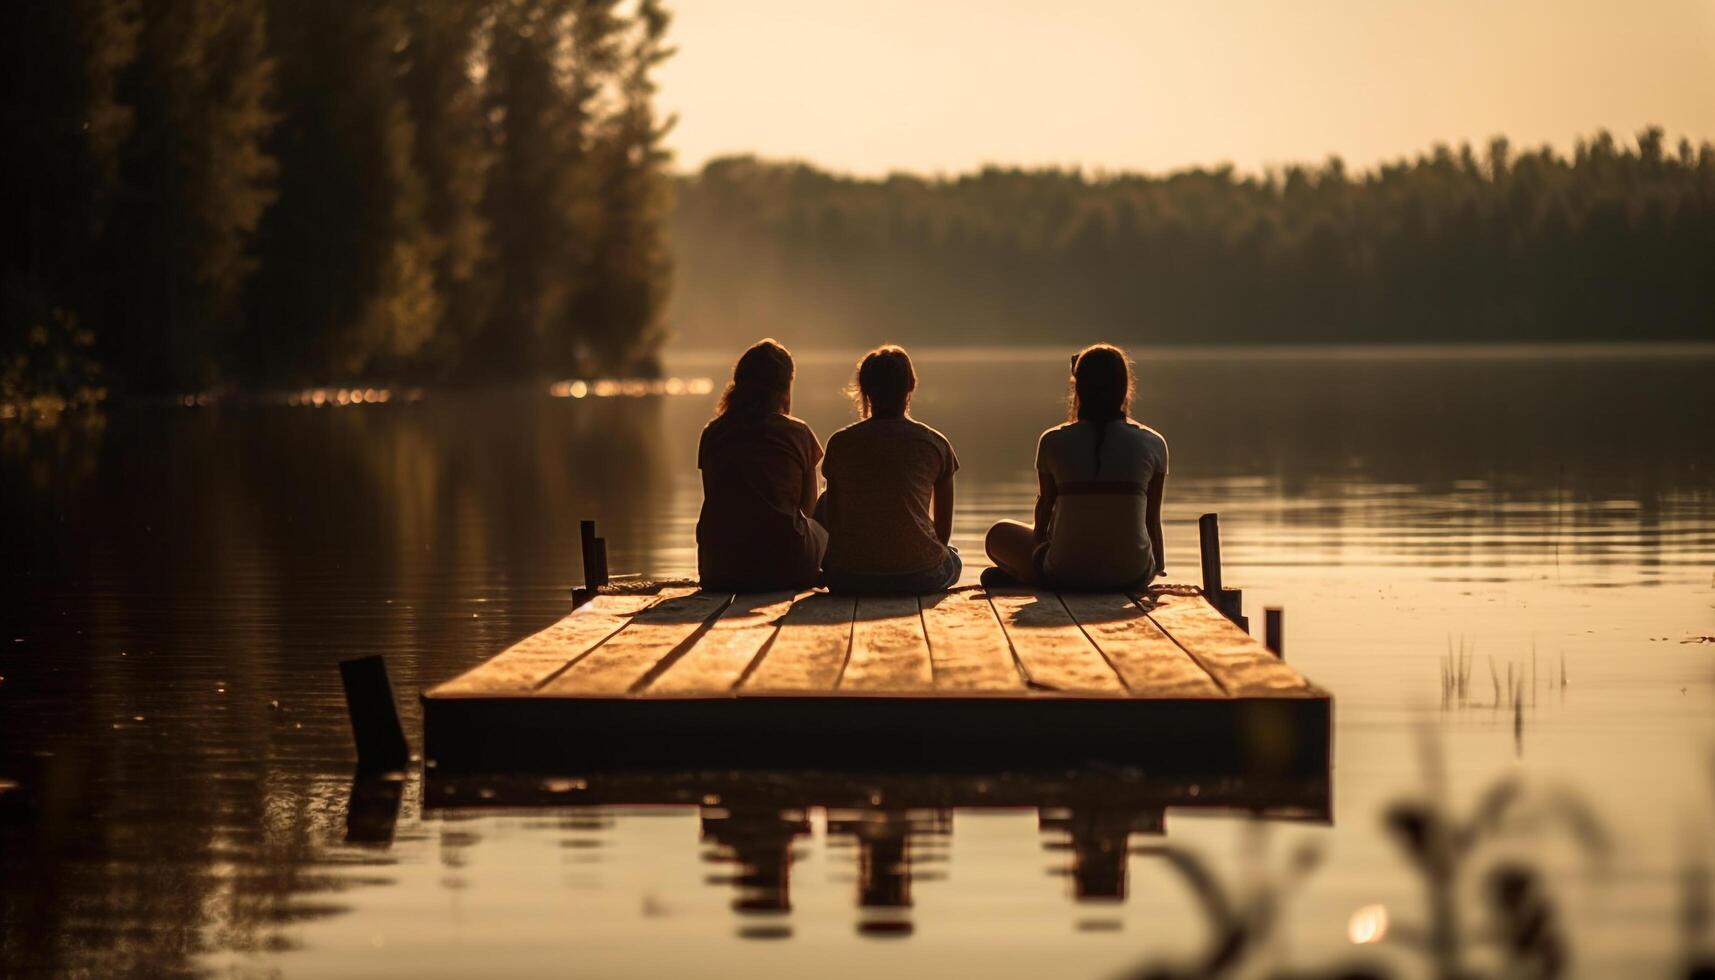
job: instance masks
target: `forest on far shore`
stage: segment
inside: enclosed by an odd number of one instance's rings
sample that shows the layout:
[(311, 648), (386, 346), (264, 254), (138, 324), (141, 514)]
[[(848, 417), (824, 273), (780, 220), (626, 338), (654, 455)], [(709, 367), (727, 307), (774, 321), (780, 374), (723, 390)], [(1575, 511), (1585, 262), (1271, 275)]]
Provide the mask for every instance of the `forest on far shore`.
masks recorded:
[(849, 347), (885, 341), (955, 344), (1062, 343), (1073, 347), (1093, 339), (1148, 343), (1379, 343), (1715, 339), (1715, 149), (1649, 129), (1627, 144), (1604, 132), (1579, 141), (1569, 155), (1545, 147), (1519, 150), (1499, 136), (1483, 148), (1438, 146), (1416, 157), (1353, 173), (1338, 159), (1247, 174), (1226, 166), (1152, 175), (993, 167), (954, 177), (853, 179), (798, 163), (726, 157), (677, 182), (672, 232), (678, 269), (670, 313), (681, 343), (691, 346), (733, 345), (764, 335)]
[(667, 56), (668, 11), (655, 0), (28, 0), (0, 5), (0, 122), (10, 141), (0, 161), (0, 406), (42, 395), (75, 402), (103, 389), (179, 393), (221, 386), (397, 380), (472, 382), (654, 369), (671, 266), (666, 234), (668, 125), (654, 111), (655, 69)]

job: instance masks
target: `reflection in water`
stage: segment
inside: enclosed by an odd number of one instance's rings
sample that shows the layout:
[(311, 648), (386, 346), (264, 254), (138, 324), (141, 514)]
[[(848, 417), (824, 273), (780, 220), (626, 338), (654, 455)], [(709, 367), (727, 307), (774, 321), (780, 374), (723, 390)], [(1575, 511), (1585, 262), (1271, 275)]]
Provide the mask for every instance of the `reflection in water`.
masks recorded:
[(378, 847), (384, 849), (392, 843), (401, 806), (405, 782), (404, 774), (395, 772), (378, 773), (361, 771), (353, 777), (347, 810), (345, 843)]
[(123, 972), (168, 976), (192, 972), (193, 958), (214, 948), (253, 952), (286, 950), (295, 946), (294, 931), (303, 924), (348, 909), (340, 894), (350, 888), (390, 884), (390, 860), (355, 851), (329, 850), (346, 807), (344, 788), (331, 780), (299, 781), (231, 773), (215, 781), (173, 771), (154, 751), (122, 756), (41, 755), (22, 775), (18, 791), (0, 795), (0, 890), (5, 972), (83, 974), (92, 954), (116, 955), (114, 962), (134, 965)]
[(857, 925), (860, 934), (884, 936), (907, 936), (914, 930), (908, 910), (913, 906), (911, 888), (914, 873), (922, 877), (921, 867), (942, 857), (931, 842), (951, 834), (952, 815), (950, 810), (914, 810), (880, 808), (868, 810), (835, 810), (828, 812), (827, 827), (830, 843), (846, 837), (857, 846), (857, 904), (866, 913)]
[[(1240, 813), (1260, 819), (1329, 823), (1330, 775), (1284, 781), (1223, 778), (1207, 783), (1156, 780), (1134, 771), (1108, 769), (1045, 774), (847, 776), (811, 773), (609, 773), (578, 778), (529, 774), (425, 774), (424, 799), (428, 814), (459, 825), (489, 813), (549, 812), (570, 815), (560, 825), (611, 830), (611, 814), (638, 806), (696, 808), (704, 859), (732, 867), (732, 872), (705, 876), (705, 883), (735, 890), (729, 906), (740, 916), (742, 937), (776, 939), (791, 937), (792, 877), (798, 845), (815, 841), (818, 812), (827, 851), (849, 856), (860, 935), (901, 937), (913, 934), (914, 883), (943, 879), (956, 811), (1034, 810), (1051, 850), (1070, 852), (1070, 863), (1050, 873), (1070, 877), (1077, 901), (1124, 902), (1129, 857), (1151, 849), (1131, 847), (1133, 835), (1165, 841), (1167, 808)], [(478, 842), (475, 834), (442, 832), (442, 846), (464, 850)]]
[[(558, 610), (576, 565), (555, 543), (576, 540), (576, 516), (599, 512), (614, 534), (647, 544), (660, 460), (645, 448), (659, 423), (648, 403), (597, 403), (582, 413), (554, 412), (545, 399), (498, 398), (474, 405), (389, 405), (336, 415), (290, 410), (152, 410), (110, 415), (92, 480), (43, 460), (5, 457), (5, 658), (0, 676), (0, 774), (21, 783), (0, 836), (0, 910), (6, 934), (0, 973), (11, 963), (46, 972), (120, 972), (142, 962), (163, 976), (187, 971), (208, 950), (286, 949), (293, 925), (347, 908), (326, 894), (350, 883), (322, 869), (377, 859), (326, 845), (389, 841), (403, 786), (351, 786), (351, 749), (335, 664), (356, 652), (384, 652), (399, 679), (407, 731), (418, 729), (413, 692), (468, 651), (491, 648)], [(488, 597), (507, 597), (491, 615)]]
[[(710, 406), (699, 398), (562, 398), (526, 392), (437, 395), (330, 411), (235, 403), (196, 408), (109, 405), (104, 424), (33, 433), (0, 424), (0, 779), (17, 785), (0, 793), (0, 973), (180, 974), (198, 971), (208, 954), (242, 952), (268, 973), (267, 951), (377, 933), (442, 884), (460, 883), (468, 917), (492, 909), (476, 886), (493, 828), (481, 819), (419, 821), (418, 782), (352, 790), (352, 748), (335, 664), (362, 653), (387, 656), (408, 733), (421, 726), (415, 694), (561, 615), (578, 569), (577, 520), (596, 517), (613, 547), (613, 571), (681, 574), (694, 568), (695, 438)], [(1165, 432), (1175, 453), (1166, 514), (1169, 575), (1194, 579), (1196, 514), (1221, 510), (1231, 579), (1292, 612), (1295, 662), (1339, 697), (1342, 800), (1354, 816), (1333, 829), (1351, 886), (1320, 899), (1327, 921), (1342, 923), (1389, 877), (1371, 817), (1398, 787), (1398, 749), (1421, 722), (1448, 733), (1466, 779), (1515, 763), (1575, 767), (1596, 803), (1641, 814), (1620, 825), (1623, 840), (1674, 840), (1646, 817), (1677, 812), (1663, 787), (1682, 785), (1679, 758), (1712, 738), (1707, 648), (1677, 641), (1707, 633), (1715, 550), (1715, 465), (1709, 353), (1394, 357), (1181, 356), (1139, 350), (1139, 415)], [(1065, 352), (957, 360), (922, 352), (916, 414), (948, 435), (962, 459), (954, 541), (974, 554), (992, 520), (1029, 514), (1034, 436), (1063, 416)], [(947, 842), (938, 831), (879, 837), (867, 860), (860, 840), (880, 823), (822, 835), (850, 842), (855, 890), (913, 901), (860, 916), (908, 915), (921, 936), (944, 933), (992, 884), (970, 861), (927, 890), (919, 861)], [(1042, 826), (1061, 837), (1073, 895), (1155, 903), (1154, 863), (1118, 863), (1123, 842), (1153, 833), (1148, 815), (1023, 794), (987, 806), (1053, 807)], [(1636, 967), (1636, 922), (1668, 921), (1672, 855), (1637, 859), (1628, 913), (1592, 924), (1613, 964)], [(824, 438), (851, 417), (840, 392), (852, 359), (803, 356), (793, 405)], [(791, 849), (740, 854), (711, 825), (709, 841), (747, 868), (742, 899), (787, 903), (803, 937), (806, 882), (790, 890)], [(880, 812), (868, 797), (722, 801), (719, 808), (789, 830), (800, 810), (813, 839), (828, 810)], [(1437, 665), (1449, 636), (1481, 643), (1469, 709), (1434, 712)], [(953, 840), (974, 842), (966, 801), (886, 795), (883, 810), (960, 811)], [(1067, 956), (1060, 922), (1009, 918), (1022, 943)], [(989, 872), (1039, 866), (1035, 843), (995, 852)], [(1504, 692), (1508, 663), (1539, 674), (1518, 711)], [(672, 944), (708, 955), (740, 955), (708, 938), (672, 932)], [(1076, 973), (1111, 971), (1092, 951)], [(1149, 908), (1181, 927), (1182, 906)], [(561, 922), (525, 939), (562, 937)]]
[(1060, 836), (1061, 840), (1046, 845), (1051, 849), (1069, 850), (1073, 858), (1069, 870), (1075, 898), (1079, 900), (1124, 900), (1127, 895), (1127, 862), (1132, 834), (1158, 837), (1165, 834), (1165, 810), (1158, 808), (1127, 810), (1105, 809), (1087, 805), (1082, 807), (1043, 809), (1039, 816), (1039, 825), (1043, 832)]
[(719, 846), (721, 859), (737, 865), (737, 871), (730, 879), (740, 892), (733, 900), (733, 910), (747, 914), (789, 912), (791, 908), (790, 874), (795, 840), (810, 833), (810, 824), (803, 810), (740, 809), (706, 806), (701, 811), (702, 837)]

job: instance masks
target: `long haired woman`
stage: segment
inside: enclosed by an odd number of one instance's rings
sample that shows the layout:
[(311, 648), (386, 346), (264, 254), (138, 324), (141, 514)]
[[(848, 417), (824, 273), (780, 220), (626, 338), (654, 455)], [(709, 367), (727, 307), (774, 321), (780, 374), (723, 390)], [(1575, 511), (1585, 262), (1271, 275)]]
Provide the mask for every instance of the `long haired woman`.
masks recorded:
[(817, 466), (823, 451), (810, 427), (790, 415), (795, 364), (788, 349), (768, 338), (747, 349), (735, 365), (732, 380), (720, 396), (715, 417), (704, 427), (697, 452), (705, 496), (697, 526), (699, 576), (704, 587), (739, 592), (803, 589), (816, 583), (828, 533), (811, 515), (817, 499)]
[(1128, 416), (1136, 382), (1125, 351), (1107, 343), (1086, 348), (1072, 359), (1068, 421), (1041, 434), (1036, 459), (1039, 487), (1033, 526), (1006, 519), (992, 526), (986, 537), (986, 551), (1002, 574), (985, 573), (985, 583), (1004, 584), (1006, 580), (1069, 590), (1111, 591), (1145, 587), (1165, 570), (1160, 511), (1168, 465), (1168, 447), (1162, 435)]

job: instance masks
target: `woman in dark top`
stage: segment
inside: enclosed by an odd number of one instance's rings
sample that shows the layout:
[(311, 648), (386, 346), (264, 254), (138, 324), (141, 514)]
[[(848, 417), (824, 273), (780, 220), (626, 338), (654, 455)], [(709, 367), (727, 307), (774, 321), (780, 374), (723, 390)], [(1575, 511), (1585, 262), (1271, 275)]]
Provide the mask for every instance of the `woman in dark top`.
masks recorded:
[(828, 533), (811, 516), (817, 497), (816, 467), (823, 451), (810, 427), (790, 415), (794, 363), (788, 350), (769, 338), (752, 345), (736, 362), (732, 381), (720, 396), (716, 417), (705, 426), (699, 443), (698, 464), (702, 472), (704, 499), (697, 527), (699, 576), (704, 587), (740, 593), (808, 588), (816, 583)]

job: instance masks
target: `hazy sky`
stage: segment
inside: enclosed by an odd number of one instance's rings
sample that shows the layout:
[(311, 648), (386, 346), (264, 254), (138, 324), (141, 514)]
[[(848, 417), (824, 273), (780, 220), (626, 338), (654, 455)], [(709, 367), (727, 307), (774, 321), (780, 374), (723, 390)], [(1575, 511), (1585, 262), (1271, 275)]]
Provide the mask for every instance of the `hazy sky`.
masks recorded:
[(1518, 143), (1569, 146), (1574, 136), (1606, 127), (1628, 138), (1649, 121), (1698, 140), (1715, 139), (1715, 0), (1199, 0), (1195, 3), (1135, 0), (681, 0), (673, 4), (678, 55), (661, 70), (663, 106), (682, 117), (672, 139), (681, 169), (698, 168), (709, 156), (737, 152), (803, 159), (840, 170), (876, 175), (894, 169), (952, 173), (990, 162), (1156, 170), (1227, 160), (1249, 169), (1273, 162), (1316, 161), (1336, 152), (1358, 167), (1425, 148), (1436, 140), (1480, 142), (1502, 132)]

